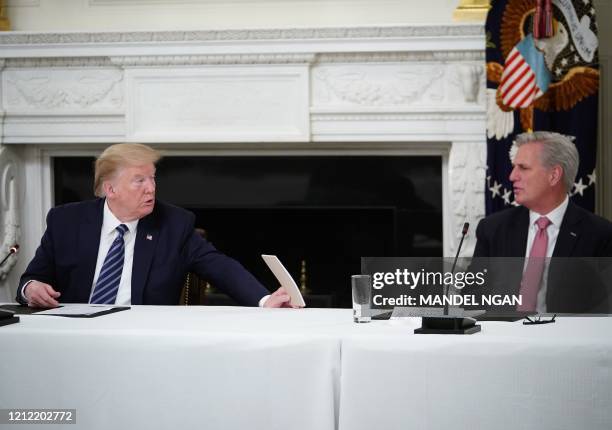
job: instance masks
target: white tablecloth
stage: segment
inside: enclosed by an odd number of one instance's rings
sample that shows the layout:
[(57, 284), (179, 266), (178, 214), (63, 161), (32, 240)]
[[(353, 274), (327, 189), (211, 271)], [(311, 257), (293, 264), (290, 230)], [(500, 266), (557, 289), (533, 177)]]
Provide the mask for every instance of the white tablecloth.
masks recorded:
[(387, 325), (395, 332), (382, 333), (375, 338), (353, 337), (342, 342), (341, 386), (339, 427), (343, 430), (402, 429), (431, 430), (435, 429), (556, 430), (612, 429), (612, 318), (573, 318), (565, 317), (552, 324), (536, 326), (523, 326), (521, 322), (482, 322), (483, 332), (467, 336), (433, 335), (412, 335), (412, 330), (420, 325), (417, 320), (402, 323), (406, 329), (405, 334), (399, 336), (393, 322), (380, 322), (378, 330)]
[(339, 337), (328, 335), (340, 320), (349, 331), (353, 328), (349, 313), (322, 310), (192, 307), (134, 307), (130, 310), (91, 319), (80, 319), (46, 316), (22, 316), (19, 324), (0, 328), (0, 408), (55, 408), (76, 409), (77, 425), (68, 427), (72, 429), (252, 429), (334, 429), (336, 422), (340, 353)]
[(77, 410), (77, 423), (69, 429), (159, 429), (182, 428), (222, 429), (421, 429), (612, 429), (612, 318), (559, 318), (556, 324), (526, 327), (519, 323), (482, 322), (483, 332), (469, 336), (413, 335), (419, 321), (376, 321), (369, 324), (352, 324), (351, 310), (299, 310), (216, 307), (136, 307), (126, 311), (91, 319), (79, 319), (45, 316), (21, 316), (21, 323), (0, 328), (0, 408), (56, 408)]

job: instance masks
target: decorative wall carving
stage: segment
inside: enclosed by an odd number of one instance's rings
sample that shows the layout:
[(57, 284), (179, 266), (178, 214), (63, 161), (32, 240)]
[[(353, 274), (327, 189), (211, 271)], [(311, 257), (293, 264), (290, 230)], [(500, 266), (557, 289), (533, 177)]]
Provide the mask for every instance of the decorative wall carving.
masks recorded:
[(436, 111), (444, 111), (442, 106), (473, 105), (484, 109), (484, 69), (480, 63), (472, 62), (461, 62), (457, 63), (444, 61), (432, 62), (397, 62), (381, 63), (365, 62), (356, 64), (330, 63), (323, 63), (319, 61), (313, 69), (312, 91), (314, 108), (344, 105), (365, 106), (379, 106), (436, 105)]
[(97, 68), (113, 67), (113, 64), (109, 58), (105, 57), (57, 57), (27, 58), (9, 58), (5, 60), (7, 67), (16, 68)]
[(39, 70), (8, 70), (4, 72), (5, 107), (7, 111), (14, 111), (82, 109), (119, 109), (123, 102), (123, 94), (121, 84), (123, 78), (121, 72), (117, 70), (105, 70), (97, 69), (73, 70), (41, 69)]
[(339, 52), (331, 53), (284, 53), (272, 54), (266, 53), (254, 54), (190, 55), (136, 55), (101, 57), (56, 57), (34, 58), (9, 58), (5, 60), (7, 67), (16, 68), (80, 68), (89, 67), (93, 68), (149, 66), (169, 66), (217, 64), (298, 64), (363, 63), (382, 63), (386, 62), (401, 63), (412, 62), (475, 61), (484, 61), (484, 53), (476, 51), (413, 51), (409, 52), (369, 52), (343, 53)]
[(302, 29), (230, 30), (184, 31), (142, 32), (116, 32), (94, 33), (83, 32), (69, 33), (43, 33), (0, 34), (0, 44), (51, 44), (74, 43), (110, 43), (157, 42), (207, 41), (216, 40), (226, 41), (241, 40), (292, 40), (315, 39), (347, 39), (366, 38), (371, 39), (413, 37), (433, 37), (484, 36), (484, 27), (480, 25), (443, 26), (411, 26), (357, 27), (306, 28)]
[[(484, 189), (486, 169), (486, 146), (481, 142), (455, 142), (452, 146), (449, 161), (449, 167), (450, 191), (452, 212), (451, 233), (454, 236), (460, 233), (464, 222), (470, 222), (470, 232), (462, 247), (461, 256), (470, 257), (473, 253), (476, 241), (475, 234), (477, 223), (485, 215), (484, 206)], [(459, 236), (455, 236), (451, 247), (451, 255), (455, 254)]]
[(185, 65), (250, 64), (309, 64), (313, 62), (315, 58), (315, 54), (227, 54), (223, 55), (187, 55), (165, 56), (133, 56), (113, 57), (109, 58), (112, 64), (123, 67), (146, 66), (180, 66)]
[[(4, 258), (10, 247), (19, 242), (21, 234), (20, 229), (20, 219), (18, 199), (18, 167), (19, 165), (15, 156), (7, 146), (0, 146), (0, 254), (0, 258)], [(11, 256), (0, 269), (0, 280), (4, 280), (15, 264), (17, 260), (17, 256)]]
[(459, 82), (464, 96), (465, 103), (483, 103), (483, 91), (485, 87), (484, 72), (484, 68), (482, 64), (461, 64), (457, 66)]
[(400, 63), (411, 62), (425, 62), (458, 61), (484, 61), (484, 52), (478, 51), (454, 51), (440, 50), (433, 51), (412, 51), (390, 52), (345, 52), (323, 53), (317, 55), (317, 62), (322, 64), (329, 63), (367, 63), (396, 62)]
[(486, 85), (483, 62), (462, 62), (450, 63), (446, 65), (446, 93), (448, 102), (453, 105), (471, 106), (480, 109), (485, 113), (485, 83)]
[(398, 66), (373, 65), (368, 67), (350, 66), (323, 66), (313, 72), (313, 91), (314, 97), (313, 106), (345, 104), (363, 106), (392, 106), (407, 105), (417, 102), (440, 102), (444, 97), (443, 84), (440, 80), (444, 74), (444, 70), (437, 66)]

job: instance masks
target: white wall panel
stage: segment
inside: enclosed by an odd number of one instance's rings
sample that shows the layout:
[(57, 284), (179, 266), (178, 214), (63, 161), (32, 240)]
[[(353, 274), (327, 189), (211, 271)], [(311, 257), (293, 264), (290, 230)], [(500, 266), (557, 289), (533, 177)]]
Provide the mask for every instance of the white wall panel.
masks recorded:
[(167, 71), (151, 69), (127, 71), (129, 108), (127, 114), (128, 140), (148, 142), (264, 141), (309, 141), (308, 84), (307, 66), (285, 67), (214, 67), (194, 68)]

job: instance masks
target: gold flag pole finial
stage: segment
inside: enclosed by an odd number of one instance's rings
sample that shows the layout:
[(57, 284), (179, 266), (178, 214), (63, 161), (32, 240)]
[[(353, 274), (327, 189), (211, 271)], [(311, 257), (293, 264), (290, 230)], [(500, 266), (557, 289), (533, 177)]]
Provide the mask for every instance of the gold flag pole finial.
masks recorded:
[(5, 6), (5, 2), (4, 0), (0, 0), (0, 31), (9, 31), (10, 29), (10, 23), (8, 17), (7, 7)]
[(460, 0), (458, 5), (453, 14), (453, 21), (476, 22), (474, 21), (484, 22), (489, 9), (490, 9), (490, 0)]

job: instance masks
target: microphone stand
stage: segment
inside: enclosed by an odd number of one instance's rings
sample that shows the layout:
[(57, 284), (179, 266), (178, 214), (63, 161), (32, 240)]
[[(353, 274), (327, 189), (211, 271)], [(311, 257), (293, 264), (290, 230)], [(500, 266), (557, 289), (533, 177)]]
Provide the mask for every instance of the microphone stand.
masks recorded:
[[(481, 331), (481, 326), (476, 324), (476, 319), (469, 317), (458, 317), (449, 315), (449, 302), (445, 301), (442, 315), (438, 316), (430, 316), (422, 317), (422, 326), (414, 331), (415, 334), (473, 334)], [(459, 255), (463, 242), (469, 228), (469, 223), (465, 222), (463, 227), (461, 239), (453, 263), (450, 275), (454, 275), (455, 270)], [(449, 286), (443, 285), (443, 295), (445, 299), (448, 296)]]
[[(469, 223), (465, 222), (462, 231), (462, 235), (460, 241), (453, 263), (451, 270), (451, 274), (454, 275), (456, 266), (461, 248), (465, 237), (468, 231), (469, 227)], [(444, 315), (448, 315), (449, 307), (448, 301), (444, 303)], [(448, 294), (449, 288), (446, 284), (443, 287), (443, 294), (445, 298)]]

